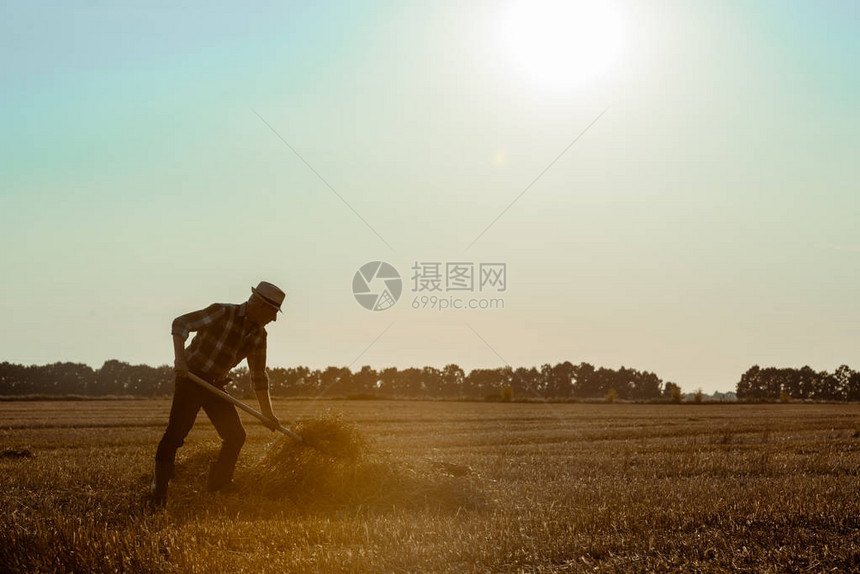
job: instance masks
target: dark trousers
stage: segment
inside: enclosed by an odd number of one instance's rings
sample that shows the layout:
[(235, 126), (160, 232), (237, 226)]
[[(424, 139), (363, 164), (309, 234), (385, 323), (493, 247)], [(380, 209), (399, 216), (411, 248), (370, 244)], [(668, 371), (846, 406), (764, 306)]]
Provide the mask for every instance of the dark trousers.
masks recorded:
[(212, 422), (223, 442), (217, 462), (213, 465), (210, 486), (217, 488), (230, 482), (239, 453), (245, 441), (246, 433), (234, 405), (186, 378), (177, 376), (168, 425), (157, 449), (155, 459), (160, 462), (174, 463), (177, 450), (182, 446), (196, 419), (198, 412), (202, 408)]

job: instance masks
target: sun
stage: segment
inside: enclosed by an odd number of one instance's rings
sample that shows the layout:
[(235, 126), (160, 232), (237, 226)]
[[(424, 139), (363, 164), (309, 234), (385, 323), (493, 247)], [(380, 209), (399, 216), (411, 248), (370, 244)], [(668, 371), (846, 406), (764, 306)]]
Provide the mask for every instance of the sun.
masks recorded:
[(627, 45), (628, 32), (624, 12), (610, 0), (515, 0), (504, 8), (500, 15), (498, 31), (503, 52), (511, 64), (522, 77), (544, 88), (567, 90), (589, 87), (615, 72), (623, 58)]

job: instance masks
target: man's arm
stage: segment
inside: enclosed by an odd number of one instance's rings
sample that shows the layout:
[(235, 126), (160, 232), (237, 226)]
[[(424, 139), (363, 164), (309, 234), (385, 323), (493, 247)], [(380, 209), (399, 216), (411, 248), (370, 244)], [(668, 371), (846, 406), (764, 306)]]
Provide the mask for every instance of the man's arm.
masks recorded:
[(273, 411), (270, 396), (268, 389), (258, 389), (256, 392), (256, 396), (260, 406), (262, 414), (276, 421), (278, 420)]
[(214, 304), (206, 308), (198, 311), (191, 312), (176, 318), (173, 322), (171, 328), (175, 354), (174, 371), (181, 376), (187, 376), (188, 372), (188, 368), (185, 355), (185, 343), (190, 332), (196, 331), (218, 319), (225, 311), (224, 305)]
[(190, 332), (197, 331), (206, 326), (214, 322), (226, 312), (224, 305), (215, 303), (204, 309), (185, 314), (173, 320), (171, 329), (171, 333), (180, 337), (182, 341), (186, 340)]
[(256, 396), (261, 409), (261, 413), (269, 419), (269, 422), (262, 421), (263, 423), (268, 429), (272, 431), (276, 430), (279, 425), (280, 427), (280, 421), (274, 414), (268, 389), (256, 389)]
[(173, 339), (175, 359), (174, 364), (174, 370), (178, 375), (187, 377), (189, 371), (188, 368), (185, 356), (184, 340), (180, 335), (174, 334)]
[(275, 430), (280, 423), (273, 411), (269, 390), (269, 382), (265, 367), (266, 363), (266, 337), (264, 333), (252, 351), (248, 355), (247, 360), (252, 383), (255, 389), (256, 396), (262, 413), (271, 420), (271, 424), (263, 423), (271, 430)]

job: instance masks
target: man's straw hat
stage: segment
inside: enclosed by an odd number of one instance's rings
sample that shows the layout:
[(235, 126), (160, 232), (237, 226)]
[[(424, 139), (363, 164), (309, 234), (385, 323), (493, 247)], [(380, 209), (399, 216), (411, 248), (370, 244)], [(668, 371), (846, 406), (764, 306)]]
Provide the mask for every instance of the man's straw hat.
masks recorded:
[(285, 298), (285, 293), (275, 285), (264, 281), (261, 281), (256, 288), (252, 287), (252, 293), (258, 297), (263, 301), (277, 310), (281, 312), (281, 305)]

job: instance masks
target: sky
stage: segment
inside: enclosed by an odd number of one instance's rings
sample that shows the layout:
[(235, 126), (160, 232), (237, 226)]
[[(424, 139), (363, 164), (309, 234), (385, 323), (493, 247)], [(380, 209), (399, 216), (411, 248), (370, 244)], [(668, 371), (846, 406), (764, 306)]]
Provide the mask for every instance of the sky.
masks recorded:
[[(242, 303), (259, 280), (274, 282), (288, 292), (283, 315), (269, 327), (269, 366), (438, 366), (455, 362), (466, 369), (529, 366), (565, 361), (652, 371), (687, 390), (730, 391), (750, 365), (860, 369), (860, 161), (860, 5), (850, 1), (474, 2), (184, 2), (4, 2), (0, 9), (0, 359), (29, 365), (71, 360), (97, 367), (109, 359), (157, 365), (172, 363), (171, 320), (214, 302)], [(360, 305), (353, 292), (356, 271), (374, 260), (389, 263), (401, 276), (401, 292), (395, 305), (375, 312)], [(481, 284), (481, 265), (504, 264), (505, 282)], [(470, 290), (447, 275), (450, 269), (474, 273)], [(372, 294), (393, 286), (391, 280), (369, 277)], [(493, 309), (438, 309), (456, 301)], [(438, 291), (432, 290), (432, 269), (442, 272)]]

